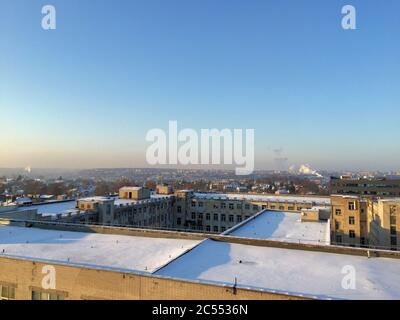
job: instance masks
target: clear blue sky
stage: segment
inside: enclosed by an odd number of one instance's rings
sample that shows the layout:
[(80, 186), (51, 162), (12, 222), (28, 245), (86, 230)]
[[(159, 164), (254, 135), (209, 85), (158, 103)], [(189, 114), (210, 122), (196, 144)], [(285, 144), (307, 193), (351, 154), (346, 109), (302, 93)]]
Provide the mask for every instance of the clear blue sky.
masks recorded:
[[(29, 165), (40, 167), (124, 167), (143, 166), (147, 131), (154, 127), (167, 128), (168, 120), (177, 120), (181, 128), (254, 128), (256, 132), (256, 168), (274, 168), (277, 157), (288, 158), (287, 165), (306, 163), (318, 169), (400, 169), (399, 127), (400, 107), (400, 2), (396, 0), (375, 1), (369, 0), (330, 1), (312, 0), (92, 0), (0, 0), (0, 126), (1, 142), (0, 167), (15, 167)], [(41, 7), (48, 3), (57, 8), (57, 30), (45, 31), (41, 28)], [(341, 28), (341, 7), (350, 3), (357, 8), (357, 30), (346, 31)]]

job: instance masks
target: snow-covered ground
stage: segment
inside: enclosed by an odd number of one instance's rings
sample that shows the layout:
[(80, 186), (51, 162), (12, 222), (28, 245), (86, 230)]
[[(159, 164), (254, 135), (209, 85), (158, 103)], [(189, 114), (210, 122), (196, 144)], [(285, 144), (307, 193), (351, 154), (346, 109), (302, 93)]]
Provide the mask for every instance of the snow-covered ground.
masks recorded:
[(14, 256), (25, 258), (49, 260), (56, 262), (67, 263), (90, 266), (129, 271), (152, 272), (194, 246), (200, 241), (125, 236), (59, 231), (6, 226), (0, 226), (0, 255)]
[(228, 232), (229, 235), (234, 236), (250, 238), (274, 240), (278, 241), (302, 243), (322, 245), (330, 245), (330, 231), (328, 222), (301, 222), (301, 214), (299, 213), (272, 211), (264, 211), (264, 212), (230, 232)]
[[(239, 287), (255, 288), (328, 299), (400, 299), (400, 259), (371, 258), (348, 255), (263, 247), (235, 244), (206, 240), (206, 241), (160, 270), (155, 274), (176, 278), (203, 281), (222, 284), (233, 285), (236, 277)], [(342, 282), (346, 282), (349, 270), (355, 270), (355, 290), (342, 288)]]
[(331, 202), (329, 197), (299, 196), (283, 196), (275, 195), (239, 194), (210, 193), (195, 193), (196, 197), (202, 198), (215, 199), (221, 198), (230, 199), (245, 199), (253, 201), (259, 201), (282, 202), (295, 202), (302, 203), (306, 202), (308, 203), (312, 203), (316, 205), (330, 205)]

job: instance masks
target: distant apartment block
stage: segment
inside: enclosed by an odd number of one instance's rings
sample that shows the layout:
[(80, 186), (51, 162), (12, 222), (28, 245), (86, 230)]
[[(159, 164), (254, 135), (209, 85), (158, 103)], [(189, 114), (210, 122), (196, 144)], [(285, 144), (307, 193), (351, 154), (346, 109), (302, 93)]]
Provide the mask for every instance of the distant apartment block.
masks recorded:
[(358, 195), (377, 197), (377, 196), (394, 197), (400, 197), (400, 178), (396, 179), (392, 178), (353, 178), (349, 176), (343, 176), (339, 177), (331, 177), (330, 188), (331, 194)]

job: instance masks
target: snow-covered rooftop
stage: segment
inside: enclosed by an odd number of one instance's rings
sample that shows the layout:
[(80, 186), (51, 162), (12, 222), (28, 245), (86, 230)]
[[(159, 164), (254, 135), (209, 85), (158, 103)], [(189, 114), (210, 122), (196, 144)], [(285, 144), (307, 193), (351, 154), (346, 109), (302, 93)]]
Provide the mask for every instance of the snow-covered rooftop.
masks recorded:
[(283, 202), (312, 203), (316, 205), (331, 205), (330, 197), (299, 196), (290, 196), (282, 195), (284, 196), (274, 195), (252, 194), (236, 194), (214, 193), (195, 193), (195, 196), (200, 198), (213, 199), (241, 200), (244, 199), (252, 201), (260, 201), (279, 202)]
[(76, 206), (76, 202), (73, 200), (74, 201), (54, 202), (46, 204), (33, 205), (19, 208), (19, 210), (32, 210), (37, 209), (39, 215), (40, 214), (50, 216), (64, 213), (68, 211), (74, 210)]
[(301, 222), (301, 214), (299, 213), (275, 211), (269, 211), (267, 210), (250, 219), (239, 225), (231, 231), (228, 230), (227, 234), (234, 236), (247, 238), (264, 239), (287, 242), (292, 242), (305, 244), (328, 245), (330, 244), (330, 232), (329, 223), (325, 221), (313, 222)]
[(199, 243), (199, 241), (128, 236), (48, 230), (7, 226), (0, 226), (0, 257), (4, 255), (30, 259), (35, 259), (93, 267), (101, 267), (114, 270), (148, 272), (150, 273)]
[[(301, 295), (324, 299), (400, 299), (400, 259), (376, 258), (371, 258), (349, 255), (254, 246), (228, 243), (210, 240), (206, 240), (202, 243), (155, 273), (157, 275), (175, 278), (229, 285), (234, 285), (236, 277), (238, 287), (272, 291), (289, 294)], [(342, 286), (346, 281), (349, 271), (355, 271), (355, 289), (345, 289), (349, 286)]]

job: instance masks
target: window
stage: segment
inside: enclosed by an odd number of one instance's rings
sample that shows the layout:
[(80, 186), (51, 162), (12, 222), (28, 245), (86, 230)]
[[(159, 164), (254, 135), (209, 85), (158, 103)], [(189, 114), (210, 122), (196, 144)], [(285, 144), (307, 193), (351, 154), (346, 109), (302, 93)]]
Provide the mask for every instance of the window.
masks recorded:
[(211, 231), (211, 229), (210, 225), (207, 225), (206, 227), (206, 231), (209, 232)]
[(221, 227), (221, 232), (225, 232), (226, 231), (226, 227)]
[(237, 209), (242, 209), (242, 204), (237, 204), (236, 208), (237, 206)]
[(192, 220), (195, 220), (196, 218), (196, 213), (194, 212), (192, 212), (191, 216)]
[(229, 203), (229, 209), (232, 210), (234, 209), (234, 204), (233, 203)]
[(198, 205), (199, 207), (203, 207), (203, 202), (199, 202)]
[(353, 211), (356, 210), (356, 202), (352, 201), (353, 202), (349, 202), (348, 205), (348, 209)]
[(226, 203), (221, 203), (221, 208), (224, 209), (226, 208)]
[(350, 216), (349, 219), (349, 225), (354, 225), (355, 223), (355, 217), (354, 216)]
[(265, 210), (267, 207), (267, 205), (262, 205), (262, 210)]
[(279, 210), (285, 210), (284, 206), (279, 206)]
[(234, 222), (234, 216), (233, 215), (229, 215), (229, 222)]
[(15, 300), (15, 288), (14, 286), (6, 285), (1, 285), (0, 283), (0, 300)]
[(214, 232), (218, 232), (219, 230), (218, 226), (214, 226), (213, 229)]
[(198, 218), (199, 220), (203, 220), (203, 213), (199, 213), (198, 216)]
[(221, 214), (221, 221), (226, 221), (226, 215), (225, 214)]
[(245, 209), (248, 210), (250, 209), (250, 205), (249, 204), (245, 204)]
[(294, 211), (294, 207), (293, 206), (289, 206), (288, 209), (290, 211)]
[(335, 215), (340, 216), (342, 214), (341, 209), (336, 209), (335, 211)]
[(213, 216), (213, 220), (216, 221), (220, 220), (218, 218), (218, 214), (214, 214)]
[(33, 292), (32, 290), (32, 300), (64, 300), (64, 295), (53, 293), (43, 292), (34, 290)]
[(191, 204), (192, 207), (196, 207), (196, 202), (194, 201), (192, 201)]
[(356, 237), (355, 232), (354, 230), (349, 230), (349, 236), (352, 240), (353, 239)]
[(390, 218), (390, 224), (392, 225), (396, 225), (397, 221), (396, 216), (395, 215), (391, 215)]
[(182, 210), (181, 206), (177, 206), (177, 213), (181, 213), (182, 211)]
[(275, 205), (271, 205), (270, 207), (271, 209), (275, 209), (277, 207)]
[(209, 221), (210, 219), (210, 213), (206, 213), (206, 220)]
[(397, 236), (397, 230), (395, 226), (391, 226), (390, 228), (390, 232), (391, 236)]
[(391, 237), (391, 246), (397, 246), (397, 238), (395, 237)]
[(335, 229), (338, 230), (340, 229), (340, 222), (336, 221), (335, 222)]
[(177, 225), (181, 225), (181, 218), (177, 218)]
[(340, 235), (336, 235), (336, 243), (342, 243), (342, 236)]
[(237, 219), (236, 219), (238, 223), (241, 222), (242, 222), (242, 216), (238, 215), (237, 214)]

